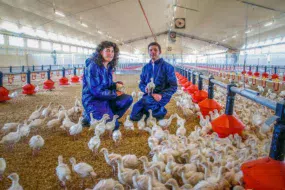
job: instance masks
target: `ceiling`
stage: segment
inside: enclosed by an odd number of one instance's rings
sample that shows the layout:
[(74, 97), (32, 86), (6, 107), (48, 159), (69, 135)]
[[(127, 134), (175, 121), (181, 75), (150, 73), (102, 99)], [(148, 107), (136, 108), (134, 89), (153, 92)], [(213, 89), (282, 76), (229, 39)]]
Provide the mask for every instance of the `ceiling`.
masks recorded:
[[(236, 0), (140, 0), (154, 34), (159, 34), (156, 39), (162, 46), (163, 53), (168, 54), (190, 54), (219, 51), (224, 51), (228, 49), (238, 49), (245, 44), (245, 40), (246, 22), (251, 31), (248, 35), (248, 43), (279, 37), (285, 35), (285, 0), (243, 0), (251, 4), (255, 4), (272, 9), (276, 9), (276, 11), (246, 4)], [(2, 21), (10, 21), (22, 26), (30, 26), (36, 29), (40, 29), (69, 37), (92, 42), (97, 44), (104, 40), (111, 40), (119, 43), (124, 42), (124, 44), (119, 48), (123, 51), (133, 52), (137, 49), (142, 53), (147, 53), (147, 48), (148, 43), (154, 40), (141, 8), (138, 0), (27, 0), (0, 0), (0, 16)], [(173, 18), (186, 18), (186, 29), (173, 29)], [(167, 31), (170, 29), (177, 32), (176, 42), (169, 42)], [(67, 16), (63, 17), (54, 14), (54, 10), (62, 12)], [(263, 25), (275, 19), (273, 25), (266, 27)], [(88, 24), (87, 28), (82, 26), (81, 23)], [(167, 47), (171, 47), (171, 51), (167, 51)], [(104, 32), (99, 35), (98, 30)], [(198, 11), (188, 10), (194, 9)], [(176, 10), (174, 5), (177, 5)]]

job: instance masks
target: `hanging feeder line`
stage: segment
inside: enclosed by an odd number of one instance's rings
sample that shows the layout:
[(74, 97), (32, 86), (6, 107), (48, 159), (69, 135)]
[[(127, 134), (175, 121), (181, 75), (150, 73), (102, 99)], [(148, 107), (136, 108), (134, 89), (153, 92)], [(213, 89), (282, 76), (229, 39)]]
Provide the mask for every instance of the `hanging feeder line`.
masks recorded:
[[(266, 120), (265, 123), (269, 126), (275, 122), (270, 151), (269, 156), (264, 158), (259, 159), (246, 162), (242, 164), (241, 168), (244, 174), (244, 179), (246, 188), (253, 189), (284, 189), (285, 187), (284, 181), (285, 179), (284, 175), (285, 171), (284, 162), (283, 162), (285, 155), (285, 100), (280, 102), (276, 102), (260, 96), (259, 92), (254, 91), (250, 89), (242, 89), (235, 87), (235, 84), (233, 83), (227, 85), (223, 83), (210, 78), (202, 74), (201, 78), (210, 80), (209, 82), (217, 85), (223, 88), (227, 88), (227, 103), (225, 113), (216, 119), (212, 121), (213, 129), (214, 125), (219, 128), (214, 129), (214, 131), (218, 131), (219, 137), (225, 137), (224, 135), (229, 132), (231, 133), (238, 133), (240, 132), (229, 131), (229, 128), (215, 125), (218, 123), (225, 125), (224, 121), (227, 120), (227, 122), (231, 121), (234, 117), (232, 116), (234, 104), (234, 100), (235, 94), (238, 94), (257, 103), (267, 107), (275, 111), (275, 115)], [(182, 69), (176, 69), (183, 75)], [(235, 130), (234, 122), (232, 128), (232, 130)], [(242, 128), (243, 123), (240, 123), (240, 124)], [(196, 71), (190, 71), (193, 73)], [(239, 122), (237, 119), (235, 122)]]
[[(248, 83), (248, 81), (250, 78), (254, 84), (254, 80), (255, 81), (258, 80), (262, 86), (267, 86), (263, 83), (266, 82), (273, 83), (274, 87), (274, 90), (277, 91), (280, 89), (280, 83), (282, 86), (285, 82), (285, 81), (281, 81), (277, 78), (276, 78), (272, 80), (267, 79), (263, 77), (259, 78), (258, 78), (255, 76), (250, 75), (246, 74), (232, 72), (232, 73), (225, 72), (207, 68), (207, 70), (216, 73), (214, 75), (222, 77), (222, 76), (225, 77), (226, 75), (230, 75), (233, 79), (237, 76), (239, 81), (240, 81), (242, 76), (243, 76), (246, 83)], [(185, 67), (199, 70), (205, 70), (203, 69), (198, 67), (192, 66), (187, 66)], [(255, 85), (256, 83), (255, 84), (252, 85)]]
[[(14, 81), (16, 75), (20, 75), (21, 82), (26, 82), (27, 80), (27, 72), (12, 72), (14, 73), (8, 72), (10, 73), (3, 73), (3, 79), (5, 75), (7, 75), (8, 83), (8, 84), (12, 84)], [(36, 80), (37, 76), (37, 74), (39, 74), (41, 79), (44, 79), (46, 77), (46, 73), (47, 73), (49, 69), (48, 70), (32, 71), (30, 71), (31, 77), (32, 80)], [(56, 76), (60, 76), (60, 71), (62, 71), (62, 69), (53, 69), (55, 70), (50, 70), (50, 76), (54, 75), (53, 74), (53, 72), (56, 72)], [(72, 71), (72, 69), (68, 69), (68, 74), (71, 75)], [(83, 65), (79, 65), (82, 66), (76, 69), (83, 69)], [(10, 67), (10, 71), (12, 71), (12, 67)], [(20, 67), (22, 71), (23, 68), (24, 67)]]

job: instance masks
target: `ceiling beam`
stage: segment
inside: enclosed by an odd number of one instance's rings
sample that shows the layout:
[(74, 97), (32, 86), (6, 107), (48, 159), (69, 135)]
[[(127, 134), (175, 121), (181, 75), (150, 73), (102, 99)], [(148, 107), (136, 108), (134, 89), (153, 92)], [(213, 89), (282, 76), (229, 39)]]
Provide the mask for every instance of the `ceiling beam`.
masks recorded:
[[(197, 40), (209, 43), (210, 44), (215, 44), (221, 46), (222, 46), (231, 50), (237, 50), (237, 48), (236, 48), (224, 43), (222, 43), (215, 41), (207, 39), (201, 38), (197, 36), (187, 34), (178, 32), (175, 33), (177, 34), (175, 35), (184, 37)], [(124, 40), (124, 44), (127, 44), (142, 40), (147, 39), (154, 36), (150, 35), (147, 35), (149, 36), (145, 36), (129, 40), (125, 41)], [(170, 32), (168, 31), (163, 31), (165, 32), (156, 33), (155, 35), (157, 36), (165, 34), (167, 34)]]
[(236, 50), (238, 49), (227, 44), (218, 42), (213, 40), (202, 38), (201, 38), (197, 36), (187, 34), (178, 32), (176, 32), (176, 35), (186, 37), (188, 38), (197, 40), (209, 43), (209, 44), (213, 44), (217, 45), (222, 46), (231, 50)]
[[(122, 42), (125, 44), (127, 44), (142, 40), (147, 39), (153, 37), (153, 35), (147, 35), (147, 36), (140, 37), (129, 40)], [(167, 34), (168, 32), (169, 31), (165, 31), (163, 32), (155, 33), (154, 35), (157, 36), (159, 36), (163, 34)]]
[(284, 11), (275, 9), (270, 7), (268, 7), (261, 5), (249, 2), (242, 0), (236, 0), (238, 1), (248, 5), (254, 6), (260, 8), (262, 8), (268, 10), (279, 12), (284, 13)]

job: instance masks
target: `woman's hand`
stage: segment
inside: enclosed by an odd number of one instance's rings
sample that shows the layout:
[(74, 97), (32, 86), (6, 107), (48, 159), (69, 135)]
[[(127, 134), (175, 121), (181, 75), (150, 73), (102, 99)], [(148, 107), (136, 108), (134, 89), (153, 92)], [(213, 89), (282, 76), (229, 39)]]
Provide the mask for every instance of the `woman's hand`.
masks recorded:
[(120, 95), (125, 94), (121, 91), (116, 91), (117, 96), (122, 96)]
[(153, 98), (158, 102), (162, 99), (162, 95), (158, 94), (152, 94)]

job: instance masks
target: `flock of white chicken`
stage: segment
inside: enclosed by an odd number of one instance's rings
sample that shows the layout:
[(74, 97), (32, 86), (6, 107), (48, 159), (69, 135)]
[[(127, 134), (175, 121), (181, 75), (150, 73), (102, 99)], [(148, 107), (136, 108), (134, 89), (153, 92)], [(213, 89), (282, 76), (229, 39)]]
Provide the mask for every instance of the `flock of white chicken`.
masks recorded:
[[(108, 152), (107, 148), (101, 148), (100, 153), (103, 153), (107, 164), (112, 168), (113, 174), (117, 176), (118, 181), (111, 178), (101, 180), (94, 186), (93, 190), (103, 189), (107, 190), (120, 189), (155, 190), (172, 189), (176, 190), (187, 189), (203, 189), (207, 190), (230, 189), (238, 190), (243, 188), (243, 175), (240, 169), (241, 164), (247, 161), (257, 159), (268, 155), (271, 141), (272, 126), (267, 126), (264, 122), (273, 112), (242, 97), (236, 96), (234, 115), (240, 119), (247, 126), (242, 137), (236, 135), (221, 139), (216, 133), (212, 133), (211, 120), (218, 118), (220, 114), (216, 109), (204, 118), (201, 113), (198, 105), (192, 102), (191, 96), (179, 89), (174, 97), (177, 106), (187, 118), (200, 117), (199, 125), (193, 126), (193, 131), (188, 134), (185, 125), (186, 120), (175, 112), (169, 118), (157, 121), (149, 109), (149, 116), (145, 121), (146, 115), (137, 123), (137, 130), (147, 131), (150, 135), (147, 142), (150, 149), (151, 162), (146, 155), (139, 158), (134, 154), (122, 155)], [(81, 117), (82, 109), (80, 103), (77, 99), (73, 108), (67, 110), (62, 106), (53, 109), (50, 103), (46, 108), (38, 107), (23, 124), (17, 123), (7, 123), (1, 128), (1, 133), (5, 134), (0, 142), (4, 144), (10, 151), (21, 138), (28, 139), (31, 130), (37, 130), (46, 124), (47, 128), (53, 130), (57, 128), (64, 130), (75, 139), (82, 131)], [(95, 157), (98, 155), (101, 143), (101, 136), (108, 131), (117, 146), (122, 139), (122, 133), (118, 130), (114, 131), (117, 114), (112, 119), (107, 113), (99, 120), (94, 119), (91, 113), (91, 121), (89, 130), (94, 130), (94, 135), (87, 144)], [(92, 166), (85, 162), (76, 163), (76, 158), (69, 158), (73, 170), (81, 179), (84, 187), (84, 178), (91, 177), (93, 181), (96, 175)], [(56, 174), (62, 186), (66, 188), (66, 183), (71, 180), (71, 171), (68, 165), (63, 161), (63, 157), (59, 154)], [(30, 138), (29, 143), (35, 156), (44, 145), (44, 140), (39, 134)], [(7, 177), (12, 180), (11, 190), (22, 189), (18, 174), (13, 173)], [(219, 88), (215, 92), (215, 98), (221, 105), (225, 105), (226, 90)], [(134, 123), (127, 117), (123, 125), (126, 130), (135, 130)], [(0, 158), (0, 180), (3, 176), (6, 166), (5, 158)], [(171, 124), (176, 126), (176, 134), (170, 134), (168, 129)], [(142, 94), (133, 92), (131, 96), (141, 98)], [(143, 165), (143, 171), (138, 171), (140, 161)]]

